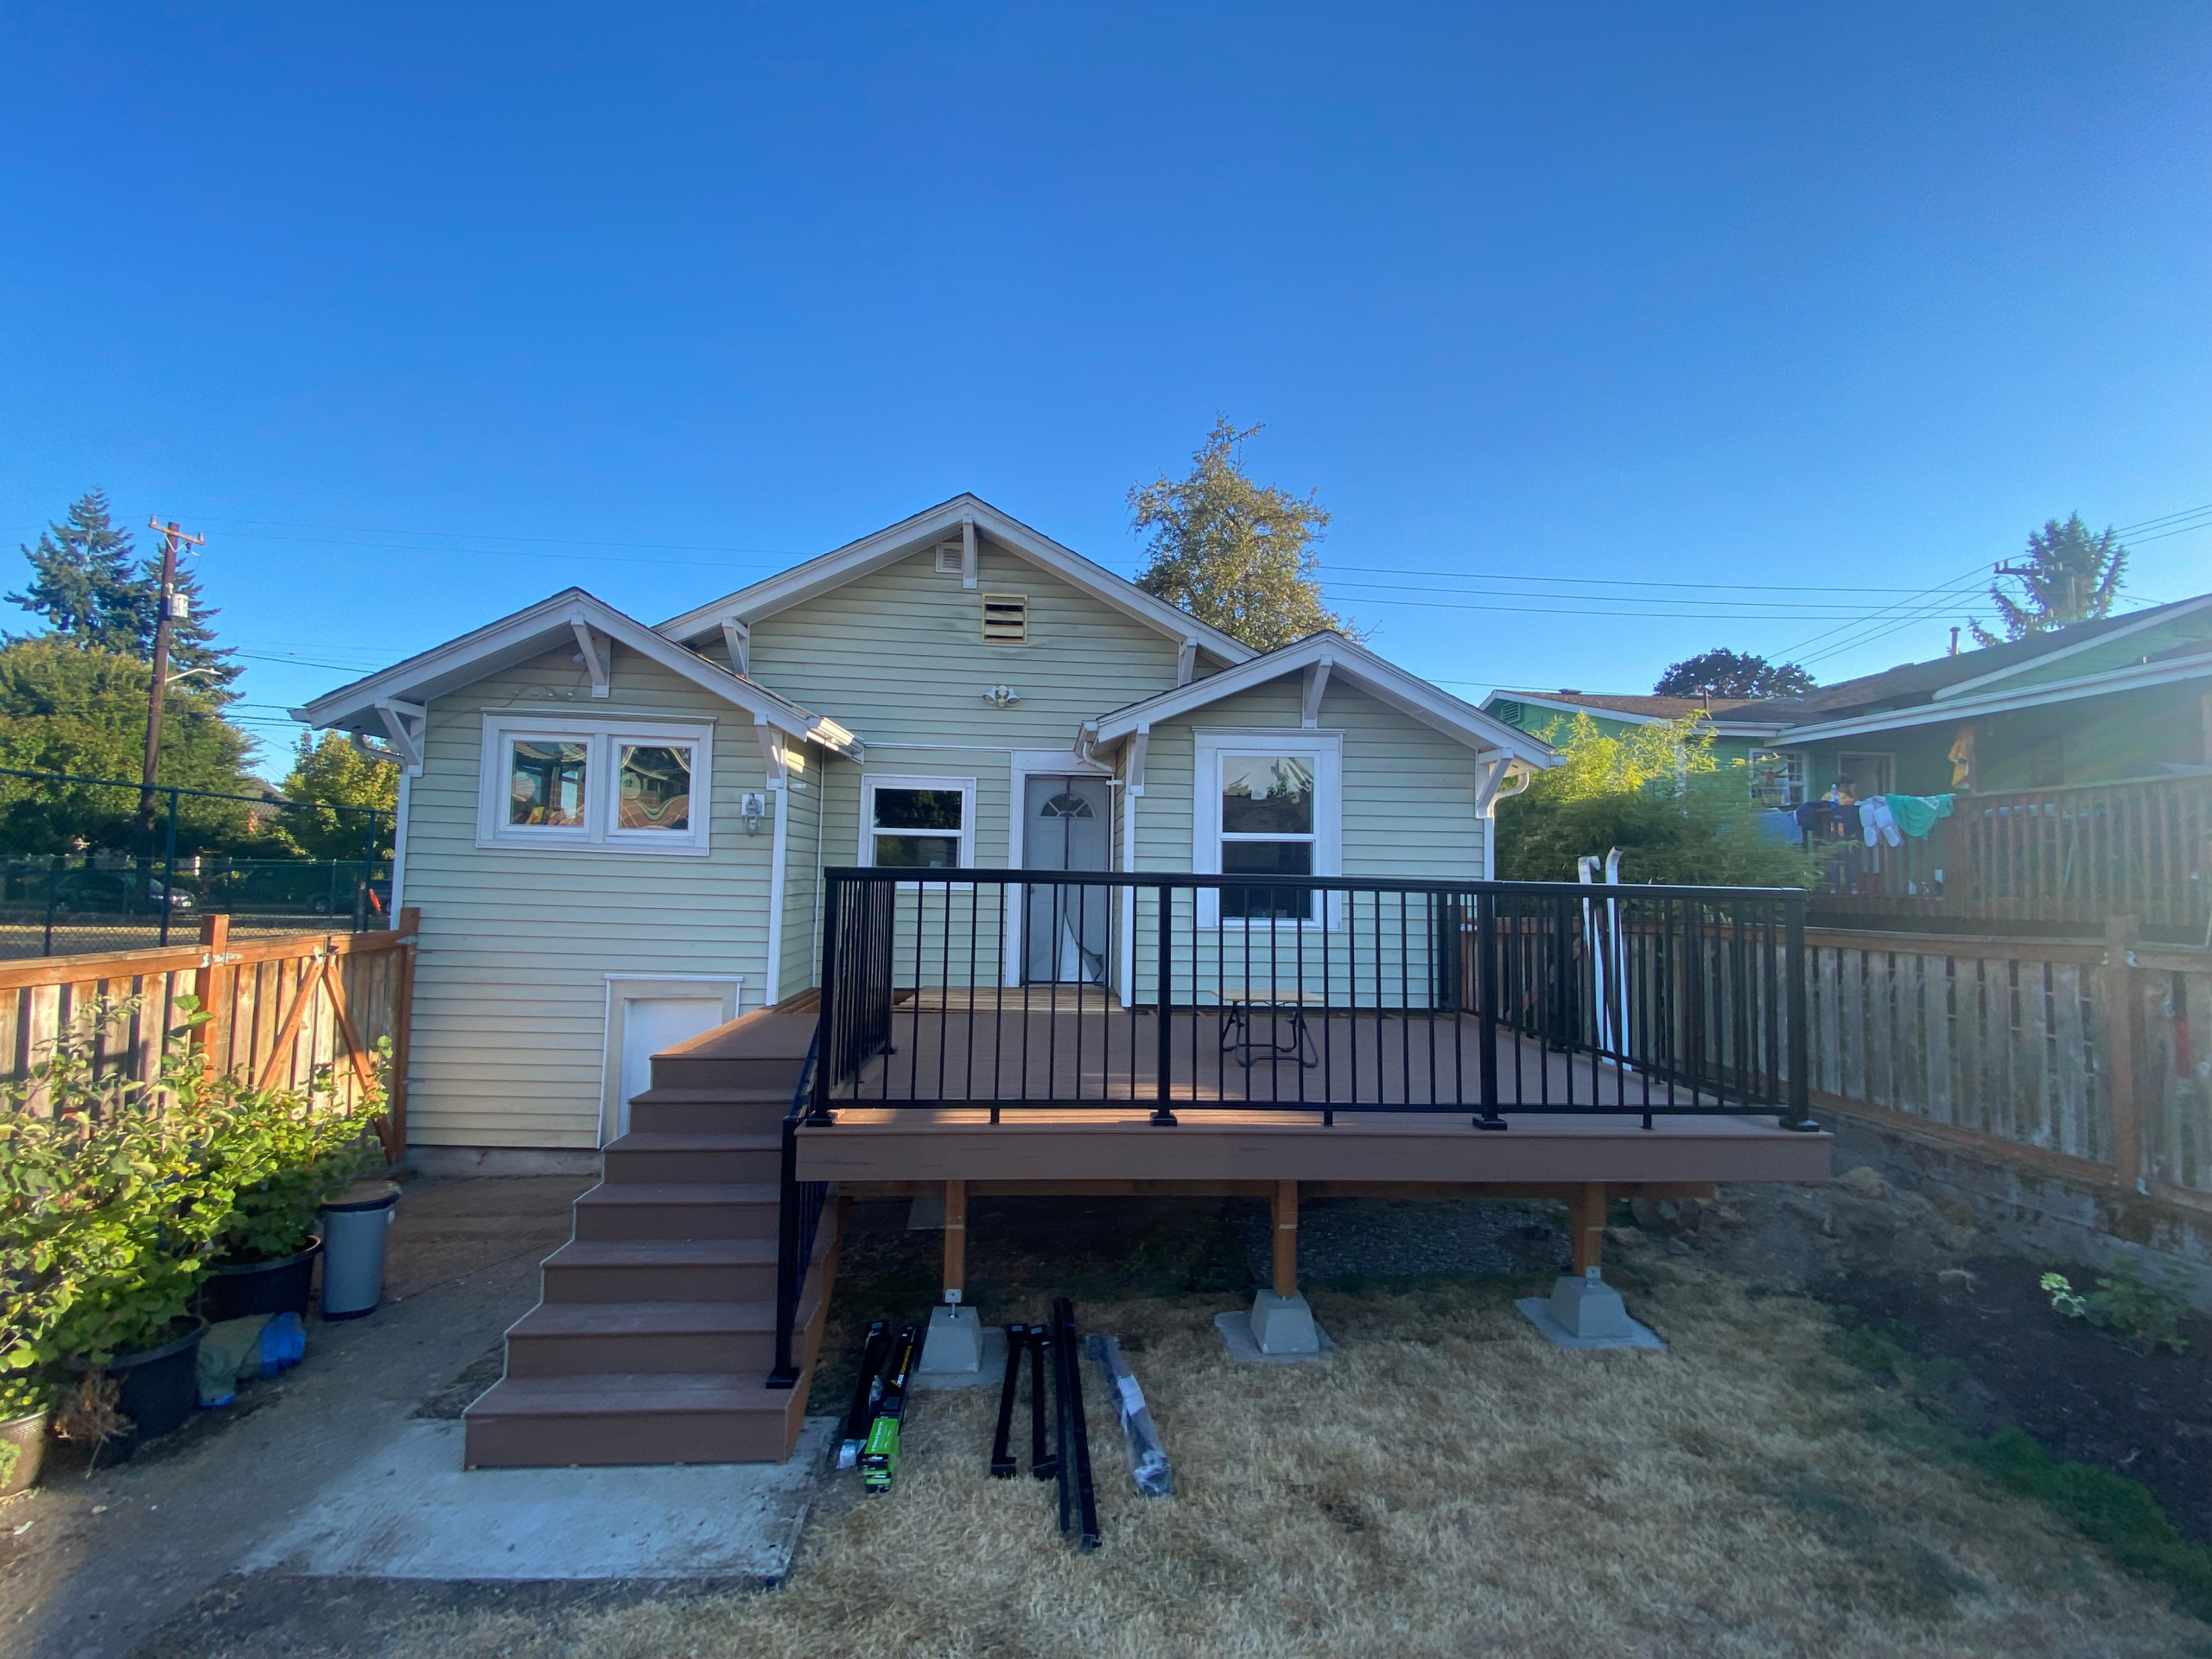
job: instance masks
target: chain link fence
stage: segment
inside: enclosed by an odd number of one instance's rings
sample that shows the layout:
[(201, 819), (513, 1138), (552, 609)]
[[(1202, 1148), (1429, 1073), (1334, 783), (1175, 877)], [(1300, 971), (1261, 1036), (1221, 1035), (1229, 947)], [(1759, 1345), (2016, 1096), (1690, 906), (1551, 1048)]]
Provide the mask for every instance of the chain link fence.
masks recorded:
[(393, 814), (378, 809), (167, 786), (149, 791), (135, 782), (0, 768), (0, 960), (160, 946), (194, 938), (205, 915), (228, 914), (232, 937), (381, 930), (391, 925)]

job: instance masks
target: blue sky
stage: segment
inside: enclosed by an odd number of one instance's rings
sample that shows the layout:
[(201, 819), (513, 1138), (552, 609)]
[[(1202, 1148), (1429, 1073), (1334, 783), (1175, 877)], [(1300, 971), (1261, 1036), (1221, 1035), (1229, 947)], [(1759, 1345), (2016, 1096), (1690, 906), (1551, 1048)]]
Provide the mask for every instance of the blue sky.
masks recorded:
[[(156, 512), (207, 534), (203, 581), (248, 663), (245, 713), (281, 744), (283, 706), (575, 582), (652, 621), (969, 488), (1109, 566), (1135, 569), (1127, 488), (1184, 462), (1217, 410), (1267, 429), (1246, 452), (1255, 474), (1319, 496), (1337, 518), (1323, 551), (1331, 594), (1391, 656), (1469, 696), (1496, 683), (1643, 690), (1669, 660), (1717, 645), (1804, 657), (1826, 680), (1940, 652), (1969, 603), (1911, 599), (2010, 556), (2052, 514), (2129, 526), (2212, 503), (2212, 10), (2186, 6), (1048, 9), (947, 5), (830, 8), (10, 7), (1, 18), (0, 529), (12, 549), (95, 484), (135, 523)], [(2153, 601), (2212, 588), (2212, 527), (2138, 541), (2133, 594)]]

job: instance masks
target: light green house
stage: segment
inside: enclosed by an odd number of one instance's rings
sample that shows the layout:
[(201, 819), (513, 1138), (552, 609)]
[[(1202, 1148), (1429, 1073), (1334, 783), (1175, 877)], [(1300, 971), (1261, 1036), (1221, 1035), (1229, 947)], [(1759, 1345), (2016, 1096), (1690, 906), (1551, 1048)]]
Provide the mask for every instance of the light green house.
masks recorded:
[[(790, 1001), (816, 986), (823, 870), (839, 866), (1143, 870), (1478, 878), (1492, 869), (1492, 807), (1552, 759), (1544, 743), (1332, 633), (1259, 654), (968, 494), (652, 628), (574, 588), (315, 701), (298, 715), (391, 753), (403, 767), (393, 902), (421, 912), (410, 1095), (410, 1137), (436, 1161), (494, 1148), (590, 1156), (620, 1132), (652, 1053), (753, 1008)], [(1007, 985), (1080, 976), (1128, 998), (1135, 926), (1049, 938), (1020, 913), (979, 946)], [(1281, 807), (1262, 834), (1224, 826), (1223, 805), (1267, 797)]]

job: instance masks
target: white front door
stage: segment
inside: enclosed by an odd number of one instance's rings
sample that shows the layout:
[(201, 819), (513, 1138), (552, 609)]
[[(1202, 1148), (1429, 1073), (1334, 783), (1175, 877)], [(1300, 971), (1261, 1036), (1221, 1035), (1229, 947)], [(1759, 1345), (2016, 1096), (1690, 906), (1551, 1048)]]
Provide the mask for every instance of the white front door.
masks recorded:
[(702, 997), (665, 996), (622, 998), (616, 1136), (628, 1133), (631, 1100), (651, 1087), (651, 1059), (655, 1054), (724, 1023), (726, 1002), (719, 995)]

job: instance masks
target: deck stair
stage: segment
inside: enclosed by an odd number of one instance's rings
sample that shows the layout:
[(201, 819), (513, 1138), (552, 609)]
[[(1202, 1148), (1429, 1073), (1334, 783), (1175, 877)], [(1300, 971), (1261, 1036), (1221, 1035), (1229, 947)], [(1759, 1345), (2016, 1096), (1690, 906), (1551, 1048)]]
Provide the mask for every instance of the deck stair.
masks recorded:
[(773, 1363), (780, 1133), (804, 1062), (815, 1018), (811, 1010), (759, 1012), (652, 1058), (652, 1087), (632, 1101), (630, 1131), (604, 1148), (602, 1181), (576, 1200), (573, 1238), (543, 1262), (543, 1300), (507, 1332), (505, 1376), (465, 1412), (468, 1466), (546, 1466), (783, 1461), (798, 1433), (836, 1258), (835, 1207), (825, 1214), (800, 1311), (796, 1344), (804, 1366), (798, 1388), (771, 1390), (764, 1382)]

